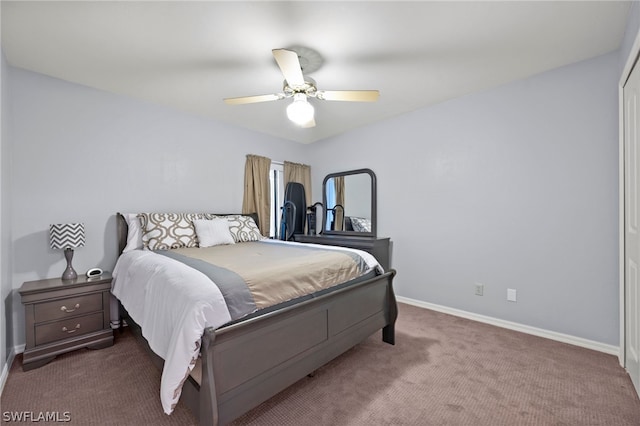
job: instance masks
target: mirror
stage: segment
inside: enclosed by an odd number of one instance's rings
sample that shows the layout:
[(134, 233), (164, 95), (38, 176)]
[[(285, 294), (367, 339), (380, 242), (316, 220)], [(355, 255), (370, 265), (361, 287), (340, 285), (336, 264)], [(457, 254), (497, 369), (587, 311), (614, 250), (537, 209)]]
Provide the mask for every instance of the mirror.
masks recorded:
[(322, 233), (327, 234), (333, 234), (376, 237), (376, 177), (373, 171), (369, 169), (359, 169), (350, 171), (328, 174), (323, 181), (323, 212)]

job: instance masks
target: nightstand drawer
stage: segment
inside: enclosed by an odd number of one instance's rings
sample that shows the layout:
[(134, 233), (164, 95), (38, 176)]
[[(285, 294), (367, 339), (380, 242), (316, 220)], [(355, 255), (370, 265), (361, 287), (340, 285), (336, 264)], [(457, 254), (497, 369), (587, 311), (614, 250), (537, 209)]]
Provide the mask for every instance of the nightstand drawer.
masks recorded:
[(87, 295), (62, 299), (50, 302), (40, 303), (34, 305), (34, 318), (36, 323), (59, 319), (103, 310), (103, 305), (102, 294), (96, 293)]
[(96, 313), (87, 315), (40, 325), (35, 326), (35, 345), (40, 345), (61, 340), (67, 338), (85, 334), (103, 329), (103, 312)]

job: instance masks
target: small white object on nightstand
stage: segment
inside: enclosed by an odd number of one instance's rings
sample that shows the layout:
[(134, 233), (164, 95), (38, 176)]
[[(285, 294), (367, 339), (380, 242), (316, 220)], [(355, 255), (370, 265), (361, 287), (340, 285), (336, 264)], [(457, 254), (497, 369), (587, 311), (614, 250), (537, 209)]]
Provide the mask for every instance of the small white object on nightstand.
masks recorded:
[(102, 275), (103, 271), (99, 268), (93, 268), (89, 270), (88, 270), (86, 274), (87, 277), (89, 278), (98, 276)]

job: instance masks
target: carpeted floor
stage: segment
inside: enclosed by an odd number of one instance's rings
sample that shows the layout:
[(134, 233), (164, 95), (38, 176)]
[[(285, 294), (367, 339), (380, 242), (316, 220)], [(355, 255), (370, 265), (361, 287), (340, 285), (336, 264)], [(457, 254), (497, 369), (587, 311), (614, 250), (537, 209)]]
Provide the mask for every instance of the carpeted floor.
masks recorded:
[[(407, 305), (400, 303), (395, 346), (383, 344), (378, 333), (317, 371), (314, 377), (307, 377), (237, 420), (234, 425), (497, 425), (640, 425), (640, 403), (629, 378), (613, 356)], [(181, 403), (170, 417), (162, 413), (158, 394), (160, 374), (129, 332), (117, 334), (114, 347), (96, 351), (82, 350), (63, 355), (44, 367), (23, 373), (18, 356), (11, 370), (1, 398), (2, 422), (7, 421), (6, 413), (29, 412), (34, 416), (44, 412), (68, 413), (72, 425), (193, 425), (196, 420)]]

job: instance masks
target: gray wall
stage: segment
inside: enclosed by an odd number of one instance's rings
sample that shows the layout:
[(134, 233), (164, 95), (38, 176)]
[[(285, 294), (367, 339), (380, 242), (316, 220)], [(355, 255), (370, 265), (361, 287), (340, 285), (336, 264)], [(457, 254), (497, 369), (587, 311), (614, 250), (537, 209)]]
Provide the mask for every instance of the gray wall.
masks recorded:
[[(618, 345), (618, 166), (617, 109), (618, 53), (613, 53), (404, 115), (310, 146), (314, 183), (319, 184), (326, 173), (365, 167), (372, 168), (378, 177), (378, 234), (393, 239), (392, 265), (399, 271), (395, 282), (398, 295), (610, 344)], [(506, 302), (507, 288), (517, 289), (518, 303)], [(475, 282), (485, 284), (484, 297), (474, 296)]]

